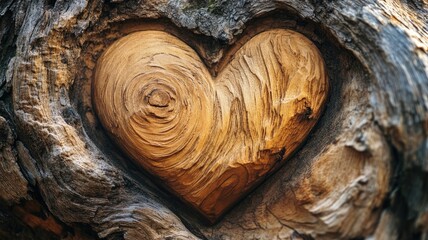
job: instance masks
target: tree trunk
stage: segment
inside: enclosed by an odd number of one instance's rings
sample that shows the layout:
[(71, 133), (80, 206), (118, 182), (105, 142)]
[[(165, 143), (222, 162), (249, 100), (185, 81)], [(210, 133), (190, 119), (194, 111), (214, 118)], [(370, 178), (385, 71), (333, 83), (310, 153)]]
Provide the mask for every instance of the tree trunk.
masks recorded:
[[(108, 1), (2, 0), (0, 7), (0, 239), (241, 239), (428, 239), (428, 6), (425, 0), (340, 1), (288, 0), (269, 1), (247, 0), (130, 1), (112, 0)], [(115, 87), (106, 91), (110, 75), (121, 77), (136, 70), (140, 76), (148, 73), (147, 63), (134, 67), (132, 62), (122, 66), (119, 56), (150, 51), (143, 46), (157, 44), (156, 39), (160, 42), (155, 54), (147, 55), (150, 64), (179, 77), (192, 69), (214, 82), (202, 83), (198, 93), (180, 92), (180, 85), (169, 82), (141, 97), (142, 104), (154, 109), (150, 116), (160, 114), (182, 95), (194, 101), (215, 93), (219, 102), (205, 102), (184, 116), (184, 131), (192, 131), (190, 143), (166, 159), (175, 162), (170, 166), (157, 164), (167, 158), (155, 155), (174, 150), (169, 145), (159, 152), (155, 140), (139, 141), (138, 136), (125, 132), (131, 117), (123, 118), (129, 110), (126, 98), (122, 108), (105, 104), (122, 90)], [(129, 46), (146, 37), (149, 31), (157, 38), (147, 40), (138, 51), (132, 48), (109, 55), (106, 51), (122, 43)], [(157, 56), (166, 52), (172, 58), (179, 56), (180, 70), (170, 70)], [(275, 99), (275, 92), (287, 91), (295, 86), (303, 91), (288, 106), (289, 95)], [(290, 83), (285, 87), (260, 75), (282, 77)], [(197, 88), (200, 75), (189, 75), (190, 88)], [(267, 100), (269, 107), (253, 108), (247, 103)], [(270, 131), (256, 131), (252, 127), (256, 121)], [(235, 112), (228, 124), (220, 124), (229, 112)], [(244, 185), (236, 184), (231, 176), (247, 179)], [(265, 79), (254, 85), (244, 82), (250, 78)], [(139, 88), (128, 87), (133, 95), (140, 96)], [(144, 125), (143, 131), (157, 128)], [(141, 106), (131, 104), (137, 113)], [(211, 90), (212, 85), (226, 90)], [(276, 56), (276, 62), (264, 56)], [(295, 33), (299, 41), (291, 41)], [(260, 135), (260, 144), (253, 139)], [(232, 168), (233, 174), (223, 175)], [(235, 133), (221, 135), (227, 130)]]

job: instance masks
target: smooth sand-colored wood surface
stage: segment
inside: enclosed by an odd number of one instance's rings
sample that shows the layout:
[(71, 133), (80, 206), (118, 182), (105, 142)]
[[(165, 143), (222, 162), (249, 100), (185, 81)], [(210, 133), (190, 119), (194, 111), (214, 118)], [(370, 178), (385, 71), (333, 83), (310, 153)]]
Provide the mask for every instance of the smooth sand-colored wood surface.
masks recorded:
[(205, 215), (210, 221), (214, 221), (289, 157), (305, 139), (319, 118), (327, 97), (328, 81), (324, 63), (315, 45), (302, 35), (291, 30), (275, 29), (257, 34), (224, 61), (216, 77), (212, 76), (196, 52), (179, 39), (163, 31), (139, 31), (123, 37), (110, 46), (98, 60), (93, 86), (93, 100), (98, 116), (108, 133), (130, 158), (154, 176), (171, 191)]

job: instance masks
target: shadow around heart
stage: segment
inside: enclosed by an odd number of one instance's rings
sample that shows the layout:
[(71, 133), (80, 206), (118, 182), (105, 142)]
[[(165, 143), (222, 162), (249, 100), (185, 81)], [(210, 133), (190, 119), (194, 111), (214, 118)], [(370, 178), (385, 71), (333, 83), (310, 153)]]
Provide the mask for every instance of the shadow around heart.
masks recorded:
[[(102, 152), (110, 159), (112, 164), (122, 170), (125, 175), (129, 176), (129, 180), (141, 187), (142, 191), (146, 191), (154, 196), (178, 214), (188, 226), (204, 222), (204, 218), (180, 201), (176, 201), (177, 197), (158, 187), (156, 179), (149, 173), (132, 162), (127, 160), (126, 154), (115, 145), (103, 128), (93, 108), (91, 94), (91, 82), (93, 78), (93, 71), (97, 60), (104, 50), (116, 40), (130, 33), (145, 30), (159, 30), (164, 31), (180, 39), (194, 49), (207, 67), (212, 76), (217, 76), (243, 44), (259, 33), (275, 28), (288, 29), (301, 33), (311, 40), (319, 49), (325, 61), (331, 87), (326, 109), (316, 126), (312, 129), (312, 133), (290, 159), (267, 180), (269, 185), (297, 184), (305, 175), (312, 165), (318, 150), (335, 141), (336, 133), (344, 119), (339, 113), (346, 107), (346, 101), (343, 97), (344, 88), (351, 79), (360, 79), (364, 83), (365, 70), (352, 54), (343, 50), (333, 37), (318, 23), (307, 21), (295, 15), (292, 10), (278, 10), (263, 15), (248, 22), (242, 28), (242, 32), (231, 41), (216, 39), (177, 27), (166, 19), (148, 20), (129, 20), (112, 23), (110, 27), (105, 26), (94, 30), (93, 37), (84, 42), (85, 50), (81, 57), (81, 67), (83, 75), (76, 79), (72, 89), (70, 95), (79, 114), (84, 128), (80, 130), (88, 135)], [(261, 194), (267, 189), (262, 183), (244, 202), (237, 204), (240, 209), (249, 208), (258, 202)], [(218, 222), (223, 220), (218, 218)]]

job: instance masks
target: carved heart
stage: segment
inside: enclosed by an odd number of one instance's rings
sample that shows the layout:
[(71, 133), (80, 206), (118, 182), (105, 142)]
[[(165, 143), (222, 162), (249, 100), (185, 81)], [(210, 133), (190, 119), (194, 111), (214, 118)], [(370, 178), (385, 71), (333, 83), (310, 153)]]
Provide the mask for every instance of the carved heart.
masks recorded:
[(304, 140), (318, 119), (327, 97), (328, 83), (323, 61), (317, 48), (305, 36), (289, 30), (276, 29), (260, 33), (252, 38), (238, 50), (216, 77), (212, 76), (195, 51), (176, 37), (162, 31), (143, 31), (130, 34), (113, 43), (99, 59), (93, 84), (93, 99), (100, 121), (118, 145), (136, 162), (157, 178), (169, 189), (212, 221), (216, 219), (260, 182), (269, 173), (278, 168), (297, 148)]

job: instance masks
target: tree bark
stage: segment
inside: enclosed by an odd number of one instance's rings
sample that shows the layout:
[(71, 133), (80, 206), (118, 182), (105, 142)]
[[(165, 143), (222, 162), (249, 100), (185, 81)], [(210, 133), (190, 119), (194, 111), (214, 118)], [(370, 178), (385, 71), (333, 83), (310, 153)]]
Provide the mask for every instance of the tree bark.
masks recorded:
[[(0, 4), (0, 237), (4, 239), (319, 239), (428, 239), (428, 6), (425, 0), (401, 1), (341, 1), (287, 0), (267, 1), (247, 0), (225, 1), (221, 0), (155, 1), (107, 1), (4, 0)], [(91, 91), (97, 62), (103, 52), (117, 40), (134, 32), (148, 30), (162, 31), (175, 36), (195, 50), (211, 74), (223, 69), (228, 52), (245, 44), (255, 34), (274, 29), (286, 29), (300, 33), (315, 44), (324, 60), (330, 87), (325, 110), (307, 138), (291, 156), (284, 158), (282, 166), (236, 204), (214, 224), (206, 224), (195, 211), (161, 185), (153, 173), (129, 160), (127, 153), (112, 140), (95, 112)]]

